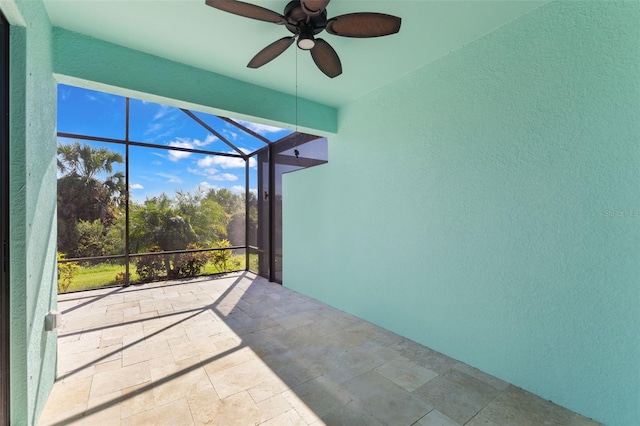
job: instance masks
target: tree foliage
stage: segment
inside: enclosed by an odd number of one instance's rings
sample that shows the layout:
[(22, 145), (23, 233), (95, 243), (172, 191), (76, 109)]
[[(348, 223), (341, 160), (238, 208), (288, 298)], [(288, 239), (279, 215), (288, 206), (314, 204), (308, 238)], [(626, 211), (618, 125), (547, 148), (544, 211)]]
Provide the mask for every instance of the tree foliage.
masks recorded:
[(107, 236), (108, 231), (119, 215), (119, 208), (124, 192), (124, 176), (122, 172), (113, 172), (114, 164), (123, 162), (122, 156), (118, 153), (102, 148), (97, 149), (88, 144), (74, 143), (65, 145), (59, 144), (57, 163), (62, 176), (58, 180), (58, 250), (74, 257), (82, 257), (92, 255), (79, 249), (78, 243), (80, 238), (78, 223), (82, 221), (93, 222), (97, 220), (102, 224), (103, 237)]
[[(80, 144), (78, 141), (70, 144), (58, 144), (57, 166), (60, 172), (67, 176), (72, 176), (87, 182), (91, 181), (98, 182), (106, 193), (114, 198), (113, 201), (120, 203), (124, 194), (124, 184), (125, 178), (122, 172), (113, 173), (113, 165), (124, 162), (121, 154), (104, 148), (95, 148), (89, 144)], [(105, 175), (103, 179), (99, 180), (98, 175)]]
[[(154, 280), (161, 276), (173, 277), (198, 275), (208, 262), (212, 262), (218, 270), (224, 271), (233, 266), (232, 250), (170, 254), (164, 252), (188, 249), (224, 248), (244, 244), (246, 220), (245, 194), (236, 194), (227, 189), (213, 189), (206, 192), (199, 189), (192, 192), (178, 191), (172, 198), (164, 193), (140, 203), (129, 201), (129, 239), (131, 253), (157, 253), (152, 256), (135, 257), (136, 270), (141, 279), (147, 281)], [(97, 148), (89, 144), (74, 143), (58, 145), (58, 249), (69, 257), (94, 257), (124, 253), (125, 231), (125, 177), (115, 166), (123, 161), (122, 154), (103, 148)], [(257, 223), (256, 196), (250, 192), (249, 229), (255, 230)], [(69, 263), (59, 271), (63, 280), (70, 280), (75, 264)], [(124, 282), (126, 278), (121, 272), (117, 282)]]
[[(88, 144), (81, 144), (77, 141), (69, 144), (58, 144), (58, 149), (57, 166), (61, 173), (68, 174), (74, 174), (87, 179), (94, 178), (101, 173), (112, 174), (114, 164), (123, 162), (122, 154), (103, 148), (95, 148)], [(118, 175), (124, 177), (119, 171)]]
[(207, 199), (211, 200), (220, 205), (227, 214), (232, 215), (237, 212), (244, 210), (244, 194), (235, 194), (226, 188), (222, 188), (217, 190), (213, 189), (209, 190), (206, 196)]
[(135, 252), (147, 252), (151, 247), (156, 246), (163, 251), (184, 249), (187, 245), (196, 241), (197, 236), (188, 220), (180, 214), (179, 210), (175, 207), (173, 201), (164, 193), (159, 196), (148, 199), (141, 205), (133, 203), (130, 209), (130, 239), (131, 249)]
[(120, 229), (114, 225), (106, 229), (104, 225), (100, 220), (89, 221), (79, 220), (76, 226), (76, 233), (78, 237), (77, 244), (77, 252), (82, 255), (78, 257), (87, 257), (102, 256), (119, 253), (124, 253), (123, 240)]
[[(236, 194), (225, 188), (216, 190), (212, 189), (206, 194), (206, 199), (214, 201), (222, 207), (226, 216), (226, 238), (230, 241), (232, 245), (240, 245), (244, 243), (245, 239), (245, 222), (246, 218), (245, 203), (245, 194)], [(249, 203), (250, 209), (248, 223), (250, 236), (257, 228), (257, 206), (255, 193), (249, 192)], [(251, 206), (254, 206), (252, 210)]]
[(196, 236), (196, 239), (199, 245), (205, 247), (211, 247), (215, 242), (222, 238), (226, 237), (229, 218), (223, 205), (203, 195), (199, 190), (193, 193), (179, 191), (176, 194), (175, 206), (181, 216), (187, 218)]

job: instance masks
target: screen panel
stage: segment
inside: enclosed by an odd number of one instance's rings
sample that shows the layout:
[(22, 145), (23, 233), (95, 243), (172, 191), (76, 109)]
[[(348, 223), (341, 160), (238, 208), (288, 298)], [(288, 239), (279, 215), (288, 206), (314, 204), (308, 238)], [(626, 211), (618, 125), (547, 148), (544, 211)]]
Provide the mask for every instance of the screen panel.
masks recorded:
[(125, 147), (121, 144), (93, 141), (80, 141), (64, 138), (58, 138), (57, 158), (58, 166), (57, 191), (58, 251), (66, 258), (81, 258), (103, 256), (123, 255), (125, 243), (124, 229), (125, 187)]
[(230, 147), (179, 108), (136, 99), (129, 99), (129, 106), (130, 121), (129, 126), (129, 141), (139, 142), (157, 145), (209, 151), (216, 152), (234, 152)]
[(67, 133), (114, 139), (125, 139), (125, 122), (126, 110), (124, 97), (107, 93), (60, 84), (58, 88), (57, 128), (59, 133)]

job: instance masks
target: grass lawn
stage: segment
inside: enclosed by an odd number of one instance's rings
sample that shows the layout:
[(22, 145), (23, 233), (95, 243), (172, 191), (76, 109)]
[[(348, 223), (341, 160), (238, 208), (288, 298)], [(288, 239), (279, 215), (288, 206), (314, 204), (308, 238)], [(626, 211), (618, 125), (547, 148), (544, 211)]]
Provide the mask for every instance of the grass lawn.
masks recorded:
[[(116, 284), (115, 278), (118, 273), (125, 273), (125, 267), (121, 264), (115, 264), (104, 263), (93, 266), (85, 267), (81, 266), (77, 269), (71, 283), (66, 292), (71, 292), (98, 288), (107, 286), (111, 286)], [(131, 263), (130, 268), (131, 277), (132, 281), (137, 281), (139, 278), (135, 271), (135, 266)]]
[[(125, 268), (124, 264), (101, 263), (93, 266), (79, 266), (75, 269), (71, 283), (65, 292), (72, 292), (99, 288), (118, 285), (116, 282), (116, 275), (125, 272)], [(220, 270), (216, 266), (211, 263), (207, 263), (201, 271), (199, 275), (209, 275), (235, 271), (245, 269), (245, 255), (234, 255), (225, 272)], [(136, 271), (135, 264), (131, 263), (129, 268), (130, 274), (130, 283), (133, 284), (140, 282), (140, 278)], [(257, 254), (250, 256), (250, 265), (255, 267), (257, 271)]]

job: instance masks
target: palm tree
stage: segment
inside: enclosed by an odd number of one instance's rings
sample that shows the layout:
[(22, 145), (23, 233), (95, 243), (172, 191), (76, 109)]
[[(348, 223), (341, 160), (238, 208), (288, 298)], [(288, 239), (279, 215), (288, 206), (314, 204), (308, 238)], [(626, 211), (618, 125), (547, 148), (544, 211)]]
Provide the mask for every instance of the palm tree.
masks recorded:
[(118, 215), (118, 208), (124, 199), (125, 189), (125, 178), (122, 172), (114, 172), (114, 164), (123, 163), (122, 154), (103, 148), (95, 148), (88, 144), (82, 144), (75, 142), (70, 144), (58, 144), (57, 166), (62, 175), (58, 180), (58, 249), (70, 256), (84, 256), (78, 250), (78, 241), (80, 236), (77, 229), (77, 223), (81, 220), (92, 222), (97, 220), (101, 222), (106, 234)]
[(102, 173), (108, 174), (101, 183), (116, 202), (120, 201), (120, 197), (124, 192), (124, 182), (125, 178), (122, 172), (113, 173), (113, 166), (117, 163), (123, 163), (123, 159), (121, 154), (104, 148), (95, 148), (88, 144), (81, 144), (77, 141), (70, 144), (58, 144), (58, 152), (57, 165), (60, 172), (68, 176), (76, 176), (81, 178), (88, 182), (92, 180), (98, 180), (96, 177)]

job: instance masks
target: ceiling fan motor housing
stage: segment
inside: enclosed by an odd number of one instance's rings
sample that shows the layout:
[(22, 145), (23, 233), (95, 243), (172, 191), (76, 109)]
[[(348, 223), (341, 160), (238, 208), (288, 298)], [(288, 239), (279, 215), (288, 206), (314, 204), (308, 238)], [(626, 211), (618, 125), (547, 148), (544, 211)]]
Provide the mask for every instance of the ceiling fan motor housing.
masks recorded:
[(327, 20), (327, 13), (325, 8), (320, 14), (314, 16), (310, 16), (305, 13), (299, 0), (293, 0), (287, 4), (284, 10), (284, 15), (287, 19), (288, 23), (285, 23), (286, 28), (292, 33), (298, 36), (303, 27), (308, 27), (304, 30), (310, 30), (314, 36), (324, 30)]

